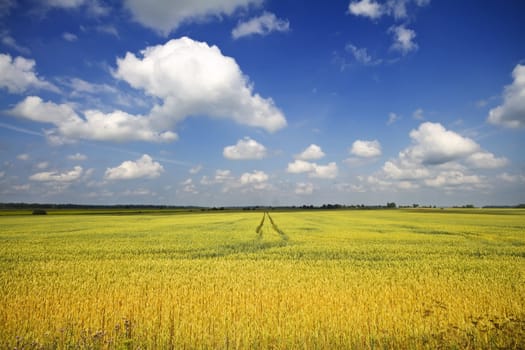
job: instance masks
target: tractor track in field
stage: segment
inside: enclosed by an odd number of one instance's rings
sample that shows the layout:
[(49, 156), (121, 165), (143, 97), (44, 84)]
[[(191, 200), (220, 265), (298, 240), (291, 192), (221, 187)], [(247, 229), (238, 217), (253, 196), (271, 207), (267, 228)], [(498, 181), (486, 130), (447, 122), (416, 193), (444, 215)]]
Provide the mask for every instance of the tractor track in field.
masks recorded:
[(274, 232), (276, 232), (283, 241), (288, 241), (289, 239), (285, 232), (280, 229), (275, 222), (268, 212), (264, 212), (260, 224), (258, 225), (256, 229), (257, 237), (259, 240), (262, 239), (263, 233), (263, 228), (267, 217), (269, 221)]
[(256, 229), (257, 237), (259, 240), (262, 239), (263, 231), (262, 229), (265, 221), (266, 216), (266, 212), (264, 212), (263, 215), (262, 219), (260, 223), (257, 227)]

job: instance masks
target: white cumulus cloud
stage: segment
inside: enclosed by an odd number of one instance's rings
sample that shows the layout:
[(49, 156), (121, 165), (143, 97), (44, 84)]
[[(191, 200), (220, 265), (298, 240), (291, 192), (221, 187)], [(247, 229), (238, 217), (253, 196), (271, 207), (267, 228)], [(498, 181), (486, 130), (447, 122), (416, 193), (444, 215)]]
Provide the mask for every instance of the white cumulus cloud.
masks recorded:
[(505, 87), (503, 94), (503, 103), (489, 111), (488, 122), (493, 124), (500, 125), (511, 128), (518, 128), (525, 127), (525, 65), (517, 64), (512, 73), (513, 79), (513, 83)]
[(336, 162), (331, 162), (326, 165), (319, 165), (319, 164), (298, 159), (293, 162), (288, 164), (287, 172), (296, 174), (301, 173), (307, 173), (309, 177), (316, 178), (332, 179), (338, 176), (338, 168)]
[(395, 185), (400, 189), (406, 189), (415, 188), (420, 185), (430, 187), (441, 187), (449, 190), (459, 188), (466, 190), (474, 190), (487, 187), (487, 177), (475, 172), (484, 169), (493, 169), (502, 167), (508, 164), (508, 160), (503, 157), (496, 157), (493, 153), (483, 150), (479, 144), (469, 138), (447, 129), (438, 123), (424, 122), (418, 128), (410, 132), (412, 144), (400, 152), (397, 158), (385, 162), (380, 173), (375, 176), (379, 181), (390, 180), (396, 180)]
[(216, 18), (225, 15), (231, 15), (238, 9), (261, 4), (263, 0), (210, 0), (188, 1), (156, 0), (145, 1), (141, 0), (125, 0), (124, 4), (130, 11), (137, 22), (166, 36), (182, 24), (192, 22), (201, 22), (211, 18)]
[(296, 173), (294, 174), (301, 173), (306, 173), (314, 171), (316, 165), (317, 164), (306, 161), (298, 159), (293, 162), (288, 164), (287, 171), (289, 173)]
[(404, 159), (397, 159), (397, 160), (385, 162), (382, 169), (385, 174), (387, 178), (402, 180), (406, 180), (421, 179), (429, 176), (431, 172), (427, 168), (419, 164), (408, 161)]
[(321, 147), (315, 144), (310, 144), (304, 151), (294, 157), (299, 160), (315, 160), (323, 158), (326, 154), (322, 151)]
[(349, 3), (348, 11), (353, 15), (367, 17), (372, 19), (376, 19), (382, 16), (384, 12), (383, 8), (381, 4), (373, 0), (362, 0), (358, 1), (353, 1)]
[(250, 173), (248, 172), (242, 174), (240, 178), (240, 183), (244, 185), (251, 184), (260, 184), (266, 182), (269, 178), (269, 177), (265, 172), (256, 170)]
[(105, 178), (111, 180), (131, 179), (144, 178), (154, 178), (159, 177), (164, 170), (163, 166), (159, 163), (154, 161), (149, 155), (145, 154), (143, 156), (135, 161), (125, 161), (118, 166), (113, 168), (108, 168), (105, 173)]
[(56, 171), (50, 172), (42, 172), (34, 174), (29, 177), (30, 180), (44, 182), (71, 182), (80, 179), (83, 173), (83, 168), (80, 166), (75, 166), (72, 170), (61, 173)]
[(398, 51), (405, 55), (409, 53), (418, 49), (418, 45), (414, 40), (416, 36), (416, 32), (414, 30), (407, 28), (403, 25), (397, 26), (392, 26), (388, 31), (394, 35), (394, 41), (391, 47), (392, 50)]
[(349, 13), (354, 14), (352, 15), (367, 17), (375, 20), (385, 15), (388, 16), (392, 16), (397, 20), (402, 20), (408, 17), (408, 8), (411, 3), (413, 3), (419, 7), (427, 6), (430, 2), (430, 0), (388, 0), (382, 3), (372, 0), (360, 0), (358, 1), (352, 0), (349, 5)]
[(240, 22), (232, 31), (232, 37), (236, 39), (247, 36), (256, 35), (266, 35), (272, 32), (285, 32), (289, 31), (289, 21), (277, 18), (273, 13), (268, 12), (264, 12), (261, 16), (256, 17), (244, 22)]
[(371, 141), (361, 140), (356, 140), (352, 145), (351, 150), (350, 148), (350, 153), (358, 157), (367, 158), (372, 158), (380, 156), (382, 154), (380, 142), (376, 140)]
[(505, 166), (509, 163), (508, 159), (501, 157), (497, 157), (492, 153), (483, 151), (479, 151), (470, 155), (466, 160), (467, 164), (468, 164), (475, 168), (481, 168), (488, 169), (499, 168)]
[(425, 180), (425, 184), (431, 187), (455, 186), (474, 185), (480, 185), (482, 182), (482, 178), (477, 175), (467, 175), (462, 172), (458, 171), (445, 171), (441, 172), (436, 176)]
[(242, 72), (234, 59), (223, 55), (218, 47), (184, 37), (168, 41), (163, 45), (149, 47), (142, 51), (140, 57), (128, 52), (125, 57), (117, 60), (116, 77), (126, 81), (134, 88), (143, 90), (147, 94), (160, 99), (162, 103), (154, 106), (150, 114), (153, 125), (167, 128), (189, 116), (202, 115), (233, 120), (240, 124), (261, 128), (273, 132), (286, 126), (286, 119), (271, 98), (264, 98), (253, 92), (253, 85)]
[(225, 147), (223, 151), (223, 156), (228, 159), (235, 160), (261, 159), (265, 157), (267, 152), (265, 146), (252, 139), (246, 136), (243, 140), (238, 140), (237, 144)]
[(129, 114), (118, 110), (107, 114), (97, 110), (89, 110), (84, 112), (84, 118), (80, 117), (69, 104), (56, 104), (52, 102), (45, 102), (38, 96), (28, 96), (9, 111), (11, 115), (39, 122), (52, 124), (57, 128), (47, 130), (47, 137), (59, 143), (77, 139), (85, 139), (105, 141), (128, 141), (135, 140), (155, 142), (168, 142), (176, 139), (176, 134), (169, 131), (158, 132), (153, 129), (148, 118)]
[(11, 93), (22, 93), (31, 88), (42, 89), (58, 92), (58, 88), (52, 84), (38, 77), (34, 69), (36, 64), (34, 60), (25, 58), (20, 56), (13, 59), (9, 54), (0, 54), (0, 88), (6, 88)]
[[(158, 103), (154, 105), (147, 115), (134, 115), (121, 110), (106, 112), (94, 109), (76, 112), (72, 104), (64, 103), (58, 104), (51, 101), (45, 102), (38, 96), (28, 96), (9, 111), (11, 115), (40, 122), (53, 124), (54, 128), (45, 130), (47, 137), (53, 143), (61, 144), (80, 139), (123, 142), (128, 141), (168, 142), (177, 140), (177, 134), (172, 130), (178, 122), (190, 116), (208, 116), (233, 120), (240, 124), (262, 128), (272, 133), (286, 125), (286, 119), (271, 98), (264, 98), (253, 92), (253, 85), (243, 73), (233, 58), (224, 56), (216, 46), (209, 46), (205, 43), (186, 38), (169, 40), (166, 44), (149, 47), (142, 51), (140, 58), (128, 52), (125, 57), (117, 59), (117, 68), (114, 73), (115, 77), (126, 81), (133, 87), (156, 99)], [(75, 93), (102, 91), (114, 93), (115, 88), (102, 84), (94, 84), (78, 79), (70, 79), (70, 84)], [(6, 86), (14, 92), (16, 89), (10, 79)], [(23, 61), (30, 73), (33, 63)]]
[(328, 179), (333, 179), (337, 177), (338, 173), (338, 168), (336, 163), (335, 162), (331, 162), (326, 165), (319, 165), (315, 164), (315, 166), (314, 171), (309, 174), (310, 177)]
[(417, 130), (412, 130), (410, 133), (413, 145), (401, 153), (402, 158), (408, 158), (423, 164), (440, 164), (460, 159), (470, 155), (480, 150), (480, 146), (470, 138), (464, 137), (452, 131), (445, 129), (441, 124), (437, 123), (426, 122), (421, 124)]

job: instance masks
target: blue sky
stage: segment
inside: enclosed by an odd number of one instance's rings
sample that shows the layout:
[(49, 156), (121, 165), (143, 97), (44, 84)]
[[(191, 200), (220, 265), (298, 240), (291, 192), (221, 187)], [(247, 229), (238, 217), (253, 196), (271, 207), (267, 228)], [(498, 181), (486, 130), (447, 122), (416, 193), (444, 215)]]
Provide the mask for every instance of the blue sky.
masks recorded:
[(34, 202), (94, 204), (154, 204), (220, 206), (226, 205), (383, 204), (462, 205), (516, 204), (525, 202), (525, 42), (525, 3), (518, 1), (354, 0), (321, 2), (313, 1), (207, 0), (197, 2), (160, 0), (148, 1), (56, 0), (34, 1), (0, 0), (0, 202)]

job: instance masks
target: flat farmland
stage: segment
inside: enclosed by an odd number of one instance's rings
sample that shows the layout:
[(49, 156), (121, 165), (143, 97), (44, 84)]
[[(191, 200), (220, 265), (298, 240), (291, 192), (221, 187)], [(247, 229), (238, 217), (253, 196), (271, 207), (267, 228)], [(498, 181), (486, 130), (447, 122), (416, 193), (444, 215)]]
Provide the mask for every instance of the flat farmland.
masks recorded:
[(0, 348), (89, 349), (153, 348), (180, 349), (319, 349), (414, 348), (525, 349), (525, 209), (488, 209), (400, 210), (272, 211), (267, 214), (261, 211), (113, 213), (109, 212), (52, 212), (48, 215), (15, 215), (23, 212), (5, 212), (0, 217)]

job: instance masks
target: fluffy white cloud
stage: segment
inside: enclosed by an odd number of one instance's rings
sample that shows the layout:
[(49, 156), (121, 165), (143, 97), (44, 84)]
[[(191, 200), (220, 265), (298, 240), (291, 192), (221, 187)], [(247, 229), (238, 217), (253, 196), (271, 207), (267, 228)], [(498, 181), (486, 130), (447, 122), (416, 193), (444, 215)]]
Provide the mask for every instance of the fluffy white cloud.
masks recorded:
[(252, 172), (243, 173), (240, 178), (240, 182), (242, 185), (253, 184), (260, 184), (266, 182), (269, 178), (269, 177), (265, 172), (256, 170)]
[[(374, 0), (352, 0), (349, 5), (349, 13), (358, 16), (367, 17), (372, 20), (377, 20), (383, 16), (390, 16), (394, 17), (396, 21), (405, 20), (409, 17), (409, 5), (414, 4), (419, 7), (427, 6), (431, 0), (387, 0), (383, 2), (378, 2)], [(400, 52), (403, 56), (418, 49), (418, 45), (415, 41), (416, 33), (413, 29), (406, 28), (406, 24), (395, 25), (390, 27), (387, 32), (393, 36), (393, 43), (389, 49)], [(371, 56), (366, 51), (366, 49), (360, 49), (352, 45), (346, 47), (353, 55), (356, 61), (365, 64), (378, 64), (382, 62), (381, 58), (373, 61)], [(391, 120), (389, 124), (395, 121)]]
[(293, 162), (288, 164), (287, 171), (289, 173), (305, 173), (314, 171), (316, 165), (317, 164), (298, 159)]
[(61, 173), (55, 171), (53, 172), (42, 172), (34, 174), (29, 177), (30, 180), (44, 182), (72, 182), (76, 180), (80, 179), (83, 173), (83, 168), (80, 166), (75, 166), (72, 170)]
[(451, 190), (460, 187), (464, 189), (472, 190), (487, 187), (486, 177), (480, 174), (475, 174), (473, 170), (484, 169), (492, 169), (502, 167), (508, 164), (508, 160), (504, 157), (498, 158), (493, 154), (482, 149), (480, 145), (468, 138), (446, 129), (441, 124), (426, 122), (420, 125), (418, 129), (413, 130), (409, 133), (413, 144), (400, 152), (398, 157), (385, 162), (380, 173), (375, 176), (378, 181), (389, 180), (395, 180), (394, 185), (400, 189), (408, 189), (415, 188), (420, 185), (425, 185), (429, 187), (440, 187)]
[(368, 17), (372, 19), (376, 19), (382, 16), (384, 12), (382, 5), (378, 3), (373, 0), (361, 0), (359, 1), (353, 1), (349, 3), (348, 9), (350, 13), (357, 16), (361, 16)]
[(488, 169), (499, 168), (507, 165), (510, 162), (506, 158), (502, 157), (498, 158), (492, 153), (483, 151), (479, 151), (470, 155), (466, 160), (467, 164), (468, 164), (475, 168), (481, 168)]
[(311, 183), (305, 183), (301, 182), (296, 184), (295, 193), (299, 195), (307, 195), (312, 194), (314, 189), (314, 185)]
[(315, 166), (314, 171), (309, 174), (310, 177), (328, 179), (332, 179), (337, 177), (338, 173), (338, 168), (336, 163), (335, 162), (331, 162), (326, 165), (320, 165), (314, 164)]
[(262, 3), (262, 0), (210, 0), (188, 1), (156, 0), (145, 1), (141, 0), (124, 0), (125, 5), (130, 11), (137, 22), (166, 36), (184, 22), (201, 22), (211, 18), (233, 14), (238, 8), (245, 8), (251, 5), (258, 5)]
[(373, 0), (361, 0), (359, 1), (352, 1), (349, 5), (349, 12), (354, 15), (367, 17), (371, 19), (377, 19), (384, 15), (393, 16), (395, 19), (400, 20), (405, 19), (408, 15), (408, 7), (410, 3), (415, 3), (417, 6), (422, 7), (427, 6), (430, 2), (430, 0), (390, 0), (380, 3)]
[(421, 165), (412, 163), (402, 159), (394, 161), (386, 161), (382, 169), (387, 178), (402, 180), (406, 180), (421, 179), (429, 176), (430, 172), (428, 169)]
[(8, 112), (12, 115), (35, 121), (47, 123), (60, 124), (74, 123), (81, 120), (70, 105), (64, 104), (59, 105), (52, 102), (44, 102), (40, 97), (34, 96), (28, 96)]
[(209, 185), (221, 183), (227, 183), (233, 180), (234, 178), (230, 170), (221, 169), (217, 169), (219, 170), (216, 170), (213, 179), (208, 178), (207, 176), (203, 176), (201, 179), (200, 183), (203, 185)]
[(511, 128), (516, 128), (525, 127), (525, 65), (517, 64), (512, 73), (513, 79), (512, 84), (505, 87), (503, 94), (503, 104), (494, 108), (489, 111), (488, 122), (493, 124), (500, 125)]
[(376, 140), (371, 141), (361, 140), (356, 140), (352, 145), (350, 152), (354, 155), (358, 157), (367, 158), (371, 158), (380, 156), (382, 154), (380, 142)]
[(482, 185), (482, 180), (480, 176), (476, 175), (467, 175), (462, 172), (458, 171), (446, 171), (444, 172), (440, 172), (437, 176), (425, 180), (425, 184), (431, 187), (442, 187), (446, 186), (449, 187), (469, 185)]
[[(119, 110), (108, 113), (97, 110), (88, 110), (79, 115), (70, 104), (57, 104), (53, 102), (44, 102), (40, 97), (30, 96), (10, 110), (10, 114), (35, 121), (54, 124), (55, 128), (46, 131), (49, 141), (56, 143), (63, 143), (78, 139), (85, 139), (109, 141), (134, 141), (169, 142), (176, 139), (177, 135), (171, 130), (177, 122), (189, 116), (208, 116), (231, 119), (241, 124), (263, 128), (271, 132), (278, 130), (286, 125), (286, 119), (270, 98), (266, 99), (252, 92), (253, 86), (243, 74), (233, 58), (224, 56), (216, 46), (212, 46), (186, 38), (169, 40), (166, 44), (145, 48), (141, 58), (129, 53), (123, 58), (118, 59), (115, 77), (122, 79), (135, 88), (140, 89), (161, 103), (155, 104), (148, 115), (135, 115)], [(89, 83), (79, 79), (72, 79), (70, 83), (74, 91), (91, 93), (95, 90), (101, 91), (101, 86)], [(106, 90), (112, 90), (110, 86), (101, 85)]]
[(177, 122), (189, 116), (204, 115), (214, 117), (231, 119), (240, 124), (263, 128), (271, 132), (286, 127), (286, 119), (270, 98), (266, 99), (252, 92), (253, 86), (242, 72), (234, 59), (223, 55), (218, 47), (184, 37), (168, 41), (163, 45), (149, 47), (142, 51), (140, 58), (128, 52), (125, 57), (117, 60), (117, 68), (115, 76), (128, 82), (132, 87), (143, 90), (149, 95), (160, 99), (162, 103), (154, 106), (150, 114), (154, 126), (165, 128), (171, 127)]
[(394, 35), (394, 41), (391, 47), (392, 50), (398, 51), (405, 55), (409, 53), (418, 49), (418, 45), (414, 41), (416, 34), (414, 30), (406, 28), (404, 25), (392, 26), (388, 31)]
[(265, 146), (252, 139), (246, 136), (244, 139), (238, 141), (236, 145), (228, 146), (224, 148), (223, 152), (223, 156), (228, 159), (235, 160), (261, 159), (266, 157), (266, 150)]
[(96, 110), (89, 110), (84, 112), (84, 118), (80, 117), (69, 104), (56, 104), (52, 102), (44, 102), (40, 97), (29, 96), (9, 111), (11, 115), (35, 121), (54, 124), (57, 128), (48, 130), (47, 136), (53, 140), (64, 142), (75, 139), (86, 139), (108, 141), (124, 141), (135, 140), (155, 142), (168, 142), (176, 139), (176, 134), (170, 131), (158, 132), (153, 129), (148, 118), (140, 116), (134, 116), (122, 111), (116, 111), (106, 114)]
[(158, 142), (170, 142), (177, 138), (176, 134), (170, 131), (158, 132), (151, 126), (148, 119), (141, 116), (131, 115), (125, 112), (118, 110), (107, 114), (96, 110), (89, 110), (84, 112), (85, 122), (80, 128), (73, 127), (70, 133), (74, 136), (99, 140), (127, 141), (128, 140), (140, 140)]
[(401, 156), (409, 158), (425, 164), (441, 164), (462, 158), (470, 155), (476, 152), (480, 149), (479, 145), (471, 139), (462, 136), (452, 131), (446, 130), (441, 124), (437, 123), (426, 122), (421, 124), (417, 130), (413, 130), (409, 133), (414, 145), (402, 152)]
[(304, 151), (294, 157), (299, 160), (315, 160), (323, 158), (326, 154), (322, 151), (321, 147), (315, 144), (310, 144)]
[(105, 178), (111, 180), (129, 179), (146, 178), (154, 178), (159, 177), (164, 170), (163, 166), (159, 163), (154, 161), (149, 155), (145, 154), (143, 156), (135, 161), (125, 161), (118, 166), (113, 168), (108, 168), (105, 173)]
[(36, 64), (34, 60), (28, 59), (21, 57), (17, 57), (13, 59), (9, 54), (0, 54), (0, 88), (6, 88), (11, 93), (21, 93), (31, 88), (44, 89), (54, 91), (58, 91), (57, 87), (50, 83), (38, 77), (34, 70)]
[(338, 168), (336, 162), (331, 162), (326, 165), (319, 165), (315, 163), (298, 159), (293, 162), (288, 164), (287, 171), (289, 173), (308, 173), (308, 176), (314, 178), (319, 178), (332, 179), (338, 176)]
[(261, 16), (253, 18), (247, 21), (238, 23), (238, 24), (232, 31), (232, 38), (237, 39), (243, 37), (257, 34), (258, 35), (266, 35), (270, 33), (275, 31), (280, 32), (285, 32), (289, 31), (289, 21), (277, 18), (274, 13), (264, 12)]

